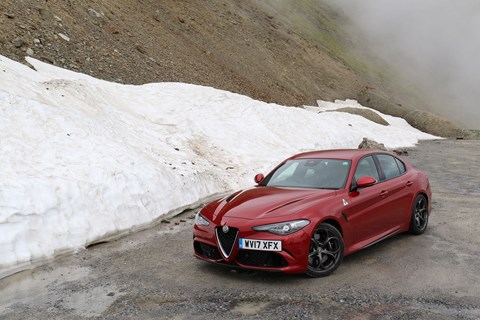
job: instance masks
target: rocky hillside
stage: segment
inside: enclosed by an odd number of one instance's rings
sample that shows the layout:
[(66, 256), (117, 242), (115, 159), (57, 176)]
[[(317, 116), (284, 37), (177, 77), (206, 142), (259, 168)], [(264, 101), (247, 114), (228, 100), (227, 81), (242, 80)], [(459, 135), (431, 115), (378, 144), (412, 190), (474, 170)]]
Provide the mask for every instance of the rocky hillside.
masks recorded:
[[(85, 1), (67, 0), (3, 0), (0, 4), (0, 53), (10, 58), (23, 62), (26, 55), (69, 69), (82, 72), (103, 79), (130, 84), (141, 84), (151, 82), (184, 82), (206, 85), (247, 95), (260, 100), (295, 106), (314, 105), (317, 99), (325, 100), (355, 98), (370, 106), (388, 111), (391, 105), (398, 107), (403, 93), (392, 91), (369, 63), (353, 57), (348, 50), (348, 41), (338, 28), (343, 18), (322, 0), (283, 1), (173, 0), (158, 1), (154, 0), (89, 0)], [(455, 136), (463, 134), (460, 129), (441, 119), (446, 128), (438, 133), (438, 125), (419, 127), (435, 134)], [(401, 107), (405, 115), (414, 109)]]

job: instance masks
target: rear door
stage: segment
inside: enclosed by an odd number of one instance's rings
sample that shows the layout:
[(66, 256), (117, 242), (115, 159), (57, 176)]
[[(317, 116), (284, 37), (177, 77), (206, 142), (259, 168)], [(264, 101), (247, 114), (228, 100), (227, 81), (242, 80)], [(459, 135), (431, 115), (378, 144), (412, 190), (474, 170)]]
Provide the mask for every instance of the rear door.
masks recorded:
[(383, 188), (387, 193), (386, 196), (386, 204), (385, 212), (387, 219), (388, 230), (399, 226), (405, 223), (409, 219), (411, 207), (411, 201), (413, 197), (413, 179), (409, 179), (411, 174), (407, 172), (404, 164), (397, 158), (391, 155), (385, 154), (377, 154), (376, 156), (382, 172), (384, 182), (382, 182)]

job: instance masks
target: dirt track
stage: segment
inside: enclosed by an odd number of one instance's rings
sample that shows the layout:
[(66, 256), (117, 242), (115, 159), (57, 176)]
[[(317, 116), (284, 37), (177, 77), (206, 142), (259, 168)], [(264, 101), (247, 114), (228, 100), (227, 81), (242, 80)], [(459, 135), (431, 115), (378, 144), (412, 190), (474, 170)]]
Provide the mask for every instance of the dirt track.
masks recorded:
[(316, 279), (272, 273), (238, 271), (209, 264), (193, 258), (191, 242), (192, 212), (186, 213), (172, 220), (171, 224), (162, 224), (148, 230), (109, 243), (101, 244), (33, 270), (20, 273), (0, 281), (0, 319), (74, 319), (92, 317), (111, 319), (202, 319), (251, 318), (274, 319), (308, 318), (319, 319), (480, 319), (480, 257), (477, 252), (480, 245), (480, 218), (477, 211), (480, 206), (480, 141), (449, 140), (426, 142), (406, 156), (409, 161), (429, 173), (434, 195), (433, 212), (426, 234), (420, 236), (400, 235), (345, 258), (339, 269), (331, 277)]

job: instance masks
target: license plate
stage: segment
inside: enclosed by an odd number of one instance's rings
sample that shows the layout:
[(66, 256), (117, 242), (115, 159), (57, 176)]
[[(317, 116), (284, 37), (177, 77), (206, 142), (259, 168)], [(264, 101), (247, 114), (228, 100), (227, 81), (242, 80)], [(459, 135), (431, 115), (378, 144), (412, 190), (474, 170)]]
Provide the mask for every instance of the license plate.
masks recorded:
[(239, 248), (242, 249), (254, 250), (265, 251), (282, 251), (282, 242), (280, 241), (261, 240), (240, 238), (239, 241)]

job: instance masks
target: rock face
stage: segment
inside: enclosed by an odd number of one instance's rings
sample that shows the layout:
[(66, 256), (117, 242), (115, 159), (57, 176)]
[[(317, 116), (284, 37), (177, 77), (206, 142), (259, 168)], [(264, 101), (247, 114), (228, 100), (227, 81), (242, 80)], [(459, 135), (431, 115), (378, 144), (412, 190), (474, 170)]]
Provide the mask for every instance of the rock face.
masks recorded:
[(371, 121), (381, 125), (388, 126), (389, 124), (386, 120), (379, 115), (373, 111), (368, 109), (363, 109), (346, 107), (344, 108), (340, 108), (333, 111), (340, 112), (345, 112), (347, 113), (359, 115)]
[(373, 150), (380, 150), (387, 151), (387, 148), (382, 143), (378, 143), (365, 137), (364, 137), (361, 143), (359, 144), (358, 149)]
[(370, 90), (367, 90), (360, 93), (357, 98), (362, 105), (375, 109), (383, 113), (403, 118), (412, 126), (422, 131), (435, 135), (443, 137), (466, 138), (474, 138), (471, 133), (457, 125), (443, 118), (429, 112), (418, 110), (410, 106), (398, 104), (391, 101), (386, 97), (374, 92)]
[(0, 6), (0, 54), (23, 63), (26, 55), (69, 69), (72, 64), (78, 67), (74, 70), (106, 80), (134, 84), (143, 84), (153, 82), (184, 82), (210, 86), (246, 95), (263, 101), (295, 106), (314, 104), (317, 99), (327, 100), (351, 98), (364, 86), (363, 80), (340, 60), (285, 22), (280, 14), (266, 8), (257, 2), (217, 0), (207, 1), (145, 1), (140, 5), (135, 2), (111, 0), (88, 2), (79, 1), (72, 5), (70, 1), (2, 0)]

